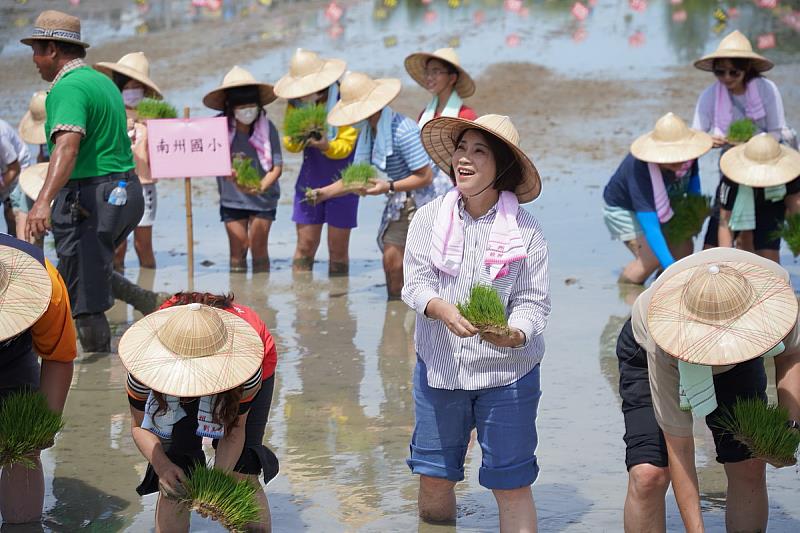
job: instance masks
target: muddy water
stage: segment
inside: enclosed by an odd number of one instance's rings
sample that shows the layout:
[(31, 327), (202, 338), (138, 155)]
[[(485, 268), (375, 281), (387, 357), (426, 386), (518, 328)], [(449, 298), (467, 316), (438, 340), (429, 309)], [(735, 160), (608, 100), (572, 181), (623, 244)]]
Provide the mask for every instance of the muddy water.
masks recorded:
[[(75, 10), (94, 37), (90, 61), (114, 59), (131, 50), (143, 49), (153, 57), (153, 76), (175, 105), (191, 105), (193, 114), (208, 114), (197, 102), (235, 61), (267, 80), (278, 78), (296, 45), (347, 57), (352, 68), (402, 77), (407, 84), (396, 108), (415, 115), (424, 104), (424, 93), (412, 87), (401, 66), (408, 51), (456, 45), (466, 66), (477, 75), (479, 91), (471, 102), (480, 112), (511, 113), (545, 180), (545, 196), (529, 207), (540, 219), (551, 244), (553, 315), (547, 334), (548, 351), (542, 370), (543, 397), (539, 420), (541, 475), (534, 488), (542, 531), (619, 531), (626, 483), (614, 342), (636, 293), (623, 294), (614, 282), (627, 256), (622, 246), (610, 242), (599, 216), (602, 186), (633, 137), (669, 109), (689, 117), (697, 94), (711, 80), (682, 65), (717, 45), (715, 2), (684, 0), (680, 6), (653, 0), (642, 13), (614, 0), (600, 0), (582, 24), (569, 15), (572, 2), (455, 1), (452, 9), (447, 2), (340, 2), (345, 11), (335, 23), (324, 15), (327, 2), (223, 2), (219, 10), (190, 8), (188, 1), (122, 2), (84, 1), (75, 9), (66, 2), (31, 1), (2, 9), (2, 61), (20, 72), (19, 79), (2, 76), (0, 112), (16, 123), (31, 91), (42, 85), (17, 39), (41, 6)], [(281, 459), (281, 474), (267, 487), (276, 531), (407, 531), (419, 528), (415, 517), (416, 481), (404, 464), (413, 422), (409, 376), (414, 365), (413, 314), (402, 302), (386, 303), (383, 274), (375, 239), (382, 200), (362, 200), (351, 246), (352, 265), (350, 279), (328, 278), (324, 244), (313, 273), (293, 276), (289, 265), (295, 241), (290, 198), (300, 160), (287, 155), (281, 202), (269, 242), (273, 270), (270, 274), (232, 275), (227, 272), (227, 239), (217, 214), (217, 194), (213, 180), (194, 179), (196, 289), (231, 292), (262, 314), (280, 349), (276, 385), (266, 440)], [(146, 467), (130, 438), (123, 369), (115, 356), (81, 357), (67, 407), (68, 425), (44, 458), (47, 481), (45, 530), (146, 531), (153, 527), (153, 497), (138, 498), (133, 490)], [(159, 213), (154, 235), (159, 270), (139, 272), (132, 252), (127, 261), (127, 276), (157, 290), (178, 291), (187, 286), (182, 182), (164, 180), (159, 185)], [(783, 64), (770, 75), (782, 89), (790, 123), (800, 124), (797, 35), (771, 13), (737, 1), (739, 12), (727, 28), (743, 27), (751, 37), (773, 33), (777, 47), (766, 52)], [(465, 482), (458, 486), (460, 531), (495, 530), (497, 518), (493, 496), (477, 484), (480, 451), (470, 448)], [(723, 530), (724, 473), (714, 460), (711, 437), (701, 424), (695, 433), (708, 530)], [(800, 511), (796, 506), (797, 469), (769, 470), (772, 531), (800, 531)], [(136, 316), (120, 304), (110, 314), (119, 336)], [(703, 159), (704, 188), (713, 189), (716, 163), (713, 156)], [(508, 98), (508, 87), (528, 87), (535, 98)], [(670, 529), (682, 529), (671, 495), (668, 499)], [(216, 525), (194, 518), (194, 531), (219, 531)], [(795, 278), (799, 270), (788, 254), (782, 258)], [(280, 121), (283, 104), (269, 106), (275, 121)], [(684, 23), (671, 20), (680, 9), (687, 11)], [(421, 532), (453, 529), (419, 526)], [(225, 54), (207, 46), (222, 42)]]

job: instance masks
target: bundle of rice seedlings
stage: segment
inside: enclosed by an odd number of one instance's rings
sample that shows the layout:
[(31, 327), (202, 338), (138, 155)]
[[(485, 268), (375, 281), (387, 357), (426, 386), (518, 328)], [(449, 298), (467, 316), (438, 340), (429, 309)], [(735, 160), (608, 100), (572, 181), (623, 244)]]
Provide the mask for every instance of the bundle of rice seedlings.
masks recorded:
[(459, 312), (482, 333), (490, 333), (500, 335), (510, 335), (510, 330), (508, 326), (505, 307), (498, 294), (491, 286), (483, 285), (477, 285), (472, 288), (468, 301), (456, 305)]
[(733, 144), (738, 144), (746, 142), (757, 133), (757, 128), (753, 121), (747, 118), (734, 121), (730, 124), (727, 136), (728, 141)]
[(675, 244), (681, 243), (696, 236), (702, 229), (703, 224), (711, 212), (711, 199), (707, 196), (702, 196), (685, 194), (680, 196), (670, 197), (670, 203), (674, 214), (670, 220), (661, 226), (664, 235), (669, 242)]
[(340, 175), (344, 186), (347, 189), (359, 189), (370, 185), (370, 180), (375, 178), (377, 175), (375, 168), (369, 163), (353, 163), (342, 170)]
[(800, 253), (800, 212), (786, 217), (783, 227), (776, 233), (775, 237), (780, 237), (786, 242), (794, 256), (797, 257)]
[(247, 480), (239, 480), (221, 470), (198, 465), (192, 471), (183, 485), (187, 494), (181, 499), (190, 509), (217, 521), (229, 531), (238, 532), (245, 532), (248, 524), (259, 520), (259, 507), (256, 497), (256, 487)]
[(252, 158), (247, 157), (240, 153), (233, 155), (232, 164), (236, 174), (236, 180), (238, 185), (249, 192), (255, 194), (260, 192), (261, 178), (258, 171), (252, 165)]
[(755, 397), (746, 399), (738, 399), (733, 408), (725, 411), (718, 424), (736, 439), (745, 445), (755, 457), (764, 460), (776, 467), (787, 466), (795, 464), (797, 451), (800, 444), (800, 431), (788, 427), (789, 418), (788, 411), (783, 407), (776, 405), (769, 405)]
[(317, 194), (316, 189), (309, 187), (305, 187), (304, 192), (304, 197), (302, 201), (311, 205), (315, 205), (317, 202)]
[(36, 452), (52, 445), (55, 435), (63, 428), (63, 421), (61, 415), (50, 410), (44, 395), (38, 392), (21, 391), (11, 394), (4, 399), (0, 408), (0, 467), (16, 463), (20, 463), (29, 468), (36, 468), (36, 463), (30, 456)]
[(304, 143), (311, 139), (320, 140), (326, 128), (327, 111), (325, 105), (319, 104), (318, 105), (298, 107), (293, 109), (286, 114), (284, 121), (284, 134), (290, 138), (293, 143)]
[(165, 101), (151, 98), (143, 98), (136, 108), (137, 116), (140, 120), (154, 119), (177, 118), (177, 112), (175, 108)]

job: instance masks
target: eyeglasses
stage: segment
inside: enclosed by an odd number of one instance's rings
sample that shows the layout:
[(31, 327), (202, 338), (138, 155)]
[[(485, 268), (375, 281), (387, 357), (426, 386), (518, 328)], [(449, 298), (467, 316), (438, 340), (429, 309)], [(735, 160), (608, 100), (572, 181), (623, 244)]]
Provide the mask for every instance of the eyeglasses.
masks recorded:
[(740, 69), (732, 69), (728, 70), (722, 69), (714, 69), (713, 72), (715, 76), (720, 78), (726, 76), (734, 78), (740, 76), (744, 71)]
[(446, 70), (442, 69), (429, 69), (431, 70), (426, 69), (424, 72), (424, 76), (427, 78), (428, 77), (438, 77), (444, 75), (448, 75), (450, 72)]

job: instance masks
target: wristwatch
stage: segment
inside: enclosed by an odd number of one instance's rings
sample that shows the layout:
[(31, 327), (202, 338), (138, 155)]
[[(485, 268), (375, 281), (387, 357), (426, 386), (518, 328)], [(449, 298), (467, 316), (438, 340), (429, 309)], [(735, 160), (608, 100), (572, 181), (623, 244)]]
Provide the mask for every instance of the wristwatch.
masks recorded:
[(394, 181), (390, 181), (389, 184), (389, 191), (390, 193), (394, 193), (395, 191)]
[(800, 423), (797, 422), (799, 421), (794, 420), (790, 420), (788, 421), (787, 422), (787, 426), (791, 429), (800, 430)]

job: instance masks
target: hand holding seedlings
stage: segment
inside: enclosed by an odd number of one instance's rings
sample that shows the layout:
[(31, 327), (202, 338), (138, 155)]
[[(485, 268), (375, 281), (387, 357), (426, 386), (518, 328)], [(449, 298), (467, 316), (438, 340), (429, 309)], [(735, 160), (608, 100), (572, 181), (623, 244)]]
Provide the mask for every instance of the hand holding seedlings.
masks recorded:
[(463, 317), (456, 306), (439, 298), (434, 298), (429, 303), (426, 309), (426, 314), (431, 318), (437, 319), (443, 322), (450, 332), (459, 337), (465, 338), (474, 336), (479, 331), (467, 319)]
[(179, 499), (186, 493), (183, 484), (187, 479), (182, 469), (176, 465), (164, 455), (160, 461), (154, 456), (154, 460), (152, 465), (159, 478), (159, 487), (166, 497), (173, 499)]

